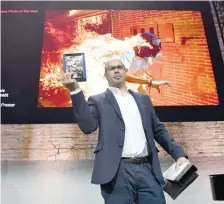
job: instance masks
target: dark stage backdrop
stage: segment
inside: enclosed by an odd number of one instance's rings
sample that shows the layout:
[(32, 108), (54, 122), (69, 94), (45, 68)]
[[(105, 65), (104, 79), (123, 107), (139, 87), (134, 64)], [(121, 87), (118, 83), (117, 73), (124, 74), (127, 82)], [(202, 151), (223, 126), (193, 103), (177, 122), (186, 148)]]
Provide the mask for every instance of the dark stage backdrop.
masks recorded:
[(172, 87), (162, 86), (160, 92), (156, 89), (148, 89), (135, 84), (129, 85), (131, 89), (150, 95), (159, 117), (162, 121), (201, 121), (224, 120), (224, 68), (215, 28), (210, 8), (208, 2), (2, 2), (1, 14), (2, 22), (1, 44), (2, 48), (1, 76), (1, 108), (3, 124), (50, 123), (75, 123), (68, 91), (64, 89), (60, 81), (60, 77), (63, 72), (63, 54), (80, 53), (85, 53), (87, 77), (87, 82), (80, 82), (87, 100), (89, 95), (97, 94), (105, 90), (107, 85), (103, 76), (103, 65), (107, 59), (115, 55), (121, 55), (123, 51), (131, 49), (130, 45), (137, 39), (139, 32), (151, 32), (160, 37), (162, 41), (162, 48), (159, 57), (152, 60), (146, 72), (137, 72), (136, 75), (143, 77), (151, 77), (155, 80), (166, 80), (172, 82)]

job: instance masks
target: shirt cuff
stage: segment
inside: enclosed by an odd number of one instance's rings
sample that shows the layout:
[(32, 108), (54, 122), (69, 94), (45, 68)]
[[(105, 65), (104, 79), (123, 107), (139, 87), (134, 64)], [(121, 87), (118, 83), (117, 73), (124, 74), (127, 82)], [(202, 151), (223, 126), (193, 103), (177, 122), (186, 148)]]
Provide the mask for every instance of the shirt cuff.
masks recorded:
[(69, 93), (71, 94), (69, 95), (74, 95), (79, 93), (81, 90), (82, 89), (78, 89)]

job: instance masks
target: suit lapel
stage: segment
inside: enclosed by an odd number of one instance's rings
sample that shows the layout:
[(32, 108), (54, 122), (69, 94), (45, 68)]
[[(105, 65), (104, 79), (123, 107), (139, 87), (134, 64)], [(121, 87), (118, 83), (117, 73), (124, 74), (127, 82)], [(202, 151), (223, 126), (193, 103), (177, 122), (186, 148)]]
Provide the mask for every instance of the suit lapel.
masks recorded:
[(143, 116), (145, 116), (145, 112), (143, 100), (141, 99), (141, 95), (138, 94), (131, 90), (129, 90), (129, 91), (135, 100), (139, 110), (141, 117), (143, 125), (143, 127), (146, 131), (146, 127), (148, 126), (146, 126), (147, 122), (145, 117)]
[(109, 101), (116, 112), (122, 121), (123, 121), (123, 118), (118, 104), (112, 92), (108, 89), (107, 88), (106, 94), (105, 92), (106, 97)]
[[(144, 116), (145, 112), (144, 105), (140, 95), (131, 90), (129, 90), (129, 91), (135, 100), (139, 110), (141, 117), (143, 125), (143, 128), (146, 129), (147, 125), (146, 126), (147, 122)], [(108, 89), (107, 88), (106, 94), (105, 92), (106, 97), (109, 101), (116, 112), (122, 121), (124, 122), (123, 119), (119, 106), (112, 92)]]

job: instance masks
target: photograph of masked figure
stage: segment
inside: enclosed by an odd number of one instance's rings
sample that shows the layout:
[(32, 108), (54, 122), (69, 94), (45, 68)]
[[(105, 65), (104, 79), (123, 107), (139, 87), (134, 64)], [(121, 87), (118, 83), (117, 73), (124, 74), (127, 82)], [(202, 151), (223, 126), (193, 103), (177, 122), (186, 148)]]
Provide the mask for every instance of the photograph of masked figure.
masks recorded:
[(61, 83), (61, 76), (63, 72), (63, 53), (84, 53), (86, 62), (86, 81), (79, 83), (87, 100), (89, 96), (103, 92), (107, 89), (108, 84), (104, 76), (104, 67), (106, 62), (114, 58), (120, 58), (128, 71), (126, 82), (128, 88), (150, 96), (154, 106), (196, 106), (219, 105), (219, 100), (216, 87), (213, 70), (203, 23), (200, 11), (150, 10), (47, 10), (45, 15), (44, 32), (40, 73), (38, 101), (38, 107), (72, 107), (69, 93)]

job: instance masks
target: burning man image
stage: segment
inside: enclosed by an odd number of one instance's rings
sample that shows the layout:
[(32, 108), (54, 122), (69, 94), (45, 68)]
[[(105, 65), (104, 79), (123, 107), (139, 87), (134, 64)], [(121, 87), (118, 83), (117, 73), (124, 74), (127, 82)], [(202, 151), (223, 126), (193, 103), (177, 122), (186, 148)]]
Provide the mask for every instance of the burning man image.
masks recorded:
[(141, 93), (150, 93), (150, 88), (156, 88), (160, 91), (159, 87), (162, 85), (171, 85), (171, 83), (167, 81), (162, 81), (154, 80), (152, 75), (149, 72), (149, 68), (152, 63), (155, 59), (160, 57), (161, 44), (161, 40), (156, 36), (152, 33), (148, 32), (143, 32), (142, 34), (138, 35), (138, 38), (135, 38), (136, 42), (133, 46), (135, 46), (133, 48), (124, 53), (122, 57), (122, 61), (126, 68), (129, 70), (127, 79), (127, 81), (131, 83), (127, 86), (131, 87), (137, 86), (132, 84), (135, 83), (140, 83), (135, 79), (137, 78), (141, 79), (143, 78), (148, 80), (150, 84), (142, 84), (138, 87), (137, 91)]
[[(128, 75), (132, 80), (127, 82), (128, 87), (142, 93), (150, 95), (154, 105), (158, 106), (187, 105), (218, 105), (218, 99), (214, 77), (205, 34), (200, 12), (190, 11), (166, 11), (132, 10), (51, 10), (46, 12), (45, 20), (41, 67), (40, 68), (40, 77), (38, 103), (38, 107), (71, 107), (70, 95), (61, 83), (61, 76), (63, 73), (63, 54), (85, 53), (86, 69), (87, 82), (79, 82), (87, 100), (89, 96), (100, 93), (106, 90), (108, 86), (107, 82), (104, 78), (104, 65), (109, 59), (116, 58), (121, 59), (128, 71)], [(142, 85), (135, 82), (135, 78), (143, 78), (149, 81), (149, 85)]]

